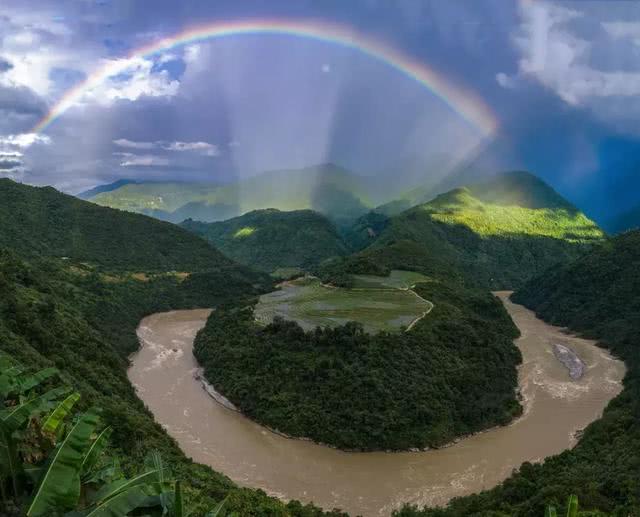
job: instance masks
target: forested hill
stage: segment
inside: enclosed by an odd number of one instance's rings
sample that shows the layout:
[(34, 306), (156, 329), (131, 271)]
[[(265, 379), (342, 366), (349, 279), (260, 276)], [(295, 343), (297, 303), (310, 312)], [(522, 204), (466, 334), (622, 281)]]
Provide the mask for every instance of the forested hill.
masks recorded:
[(427, 510), (405, 509), (400, 516), (456, 517), (470, 515), (544, 515), (544, 501), (565, 501), (567, 494), (577, 494), (584, 509), (605, 511), (588, 515), (640, 516), (640, 296), (640, 231), (633, 231), (614, 238), (571, 264), (555, 267), (529, 282), (513, 296), (514, 301), (526, 305), (548, 322), (564, 326), (597, 340), (626, 362), (628, 370), (622, 393), (609, 404), (602, 417), (588, 426), (576, 447), (548, 459), (541, 465), (524, 464), (519, 472), (494, 489), (475, 495), (456, 499), (446, 510)]
[(366, 237), (365, 232), (371, 234), (370, 243), (366, 249), (345, 262), (343, 269), (348, 270), (355, 264), (359, 264), (357, 272), (362, 272), (362, 264), (368, 262), (387, 268), (416, 269), (429, 275), (454, 268), (462, 272), (474, 283), (494, 289), (519, 287), (525, 281), (553, 264), (571, 261), (602, 240), (604, 235), (597, 225), (537, 177), (525, 172), (512, 172), (497, 176), (489, 181), (449, 191), (424, 204), (412, 208), (382, 223), (377, 220), (379, 235), (360, 222), (358, 229), (359, 244)]
[(74, 262), (87, 262), (108, 268), (147, 271), (170, 271), (189, 272), (220, 267), (235, 267), (232, 262), (202, 239), (176, 226), (144, 216), (99, 206), (59, 192), (50, 187), (37, 188), (14, 182), (8, 179), (0, 179), (0, 247), (10, 248), (27, 257), (44, 256), (61, 258), (65, 257)]
[(325, 216), (311, 210), (301, 210), (286, 212), (273, 209), (255, 211), (223, 222), (205, 223), (189, 220), (182, 223), (182, 227), (205, 238), (226, 255), (241, 263), (270, 273), (278, 268), (307, 268), (331, 257), (344, 255), (349, 251), (334, 226)]

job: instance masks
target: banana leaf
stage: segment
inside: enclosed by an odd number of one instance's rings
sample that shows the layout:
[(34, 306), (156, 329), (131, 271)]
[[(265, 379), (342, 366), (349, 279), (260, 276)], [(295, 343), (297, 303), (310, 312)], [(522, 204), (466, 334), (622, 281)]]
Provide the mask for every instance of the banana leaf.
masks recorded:
[(75, 404), (80, 399), (80, 395), (78, 392), (74, 392), (58, 405), (51, 414), (47, 417), (42, 426), (42, 432), (55, 436), (56, 432), (64, 419), (69, 413)]
[(578, 497), (575, 495), (571, 495), (568, 500), (567, 517), (577, 517), (578, 515)]
[(18, 406), (16, 406), (4, 411), (0, 415), (0, 419), (12, 432), (18, 429), (27, 422), (30, 417), (34, 412), (39, 410), (51, 401), (56, 399), (68, 393), (71, 389), (67, 387), (59, 387), (48, 391), (41, 395), (25, 402)]
[(91, 474), (101, 454), (108, 444), (108, 441), (112, 432), (112, 427), (106, 427), (100, 434), (93, 443), (84, 458), (81, 468), (81, 474), (86, 477)]
[(13, 390), (16, 383), (16, 378), (24, 371), (22, 367), (15, 365), (14, 366), (10, 366), (4, 369), (0, 373), (0, 396), (6, 398)]
[(81, 514), (87, 517), (121, 517), (127, 514), (133, 510), (144, 505), (149, 496), (149, 488), (143, 484), (142, 485), (132, 486), (99, 503), (94, 507)]
[(176, 481), (175, 485), (173, 507), (173, 517), (184, 517), (184, 504), (182, 494), (181, 485), (180, 481)]
[(130, 479), (120, 479), (113, 482), (99, 490), (93, 497), (92, 500), (99, 503), (107, 500), (124, 491), (126, 491), (135, 486), (141, 485), (145, 485), (159, 482), (159, 476), (157, 470), (151, 470), (136, 476)]
[(59, 374), (59, 370), (53, 367), (49, 367), (34, 373), (18, 378), (16, 388), (19, 393), (25, 393), (30, 390), (39, 385), (46, 380)]
[(214, 509), (207, 513), (205, 517), (221, 517), (222, 515), (222, 511), (227, 501), (228, 497), (216, 505)]
[(91, 438), (99, 422), (99, 416), (96, 410), (90, 410), (81, 416), (62, 442), (54, 450), (43, 474), (26, 513), (28, 517), (40, 516), (50, 514), (55, 510), (71, 509), (77, 504), (80, 497), (80, 470), (85, 455), (91, 446)]
[(547, 506), (546, 510), (545, 511), (545, 517), (557, 517), (557, 513), (555, 507), (553, 506)]
[(16, 443), (12, 436), (13, 430), (8, 426), (4, 422), (0, 421), (0, 483), (8, 478), (12, 480), (14, 495), (16, 498), (19, 492), (19, 477), (22, 470), (22, 466), (19, 459)]

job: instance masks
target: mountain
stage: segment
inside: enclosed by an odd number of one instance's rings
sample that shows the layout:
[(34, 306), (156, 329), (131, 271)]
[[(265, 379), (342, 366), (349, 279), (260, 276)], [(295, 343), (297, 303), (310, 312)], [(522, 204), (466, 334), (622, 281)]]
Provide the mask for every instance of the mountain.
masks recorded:
[(136, 180), (126, 179), (122, 179), (105, 185), (100, 185), (88, 190), (81, 192), (75, 196), (81, 199), (87, 200), (92, 198), (102, 193), (110, 192), (126, 185), (138, 183)]
[(87, 262), (109, 268), (146, 271), (193, 271), (209, 269), (215, 267), (231, 267), (233, 263), (203, 240), (171, 224), (140, 215), (99, 206), (59, 192), (50, 187), (33, 187), (17, 183), (7, 179), (0, 179), (0, 246), (12, 249), (27, 257), (43, 256), (65, 258), (73, 262)]
[(536, 176), (525, 172), (510, 172), (499, 175), (488, 181), (451, 190), (426, 203), (417, 206), (385, 220), (383, 215), (377, 215), (375, 228), (366, 225), (367, 219), (360, 219), (350, 241), (362, 244), (370, 234), (369, 245), (358, 254), (345, 260), (342, 265), (332, 264), (333, 274), (338, 274), (339, 270), (363, 273), (368, 266), (380, 273), (391, 268), (405, 269), (412, 268), (428, 274), (436, 273), (454, 276), (461, 271), (474, 283), (495, 289), (516, 287), (553, 264), (573, 260), (605, 237), (598, 226)]
[(627, 211), (606, 222), (606, 229), (612, 234), (616, 234), (630, 230), (640, 228), (640, 205), (639, 205)]
[(182, 222), (182, 227), (206, 239), (226, 255), (242, 264), (267, 272), (271, 272), (279, 268), (301, 268), (306, 269), (326, 259), (347, 254), (348, 249), (333, 224), (324, 216), (311, 210), (301, 210), (285, 212), (274, 209), (264, 209), (250, 212), (246, 214), (223, 222), (205, 223), (189, 220)]
[(624, 361), (628, 369), (622, 393), (609, 404), (601, 418), (588, 426), (575, 447), (536, 465), (526, 463), (501, 485), (478, 494), (454, 499), (447, 508), (438, 510), (405, 508), (397, 517), (455, 517), (465, 515), (543, 515), (545, 501), (565, 501), (568, 494), (577, 494), (583, 507), (593, 511), (584, 515), (640, 515), (637, 493), (640, 482), (639, 455), (640, 441), (640, 298), (637, 294), (640, 290), (640, 230), (635, 230), (610, 239), (572, 263), (554, 267), (530, 281), (513, 295), (513, 300), (534, 310), (539, 317), (553, 324), (567, 327), (599, 342)]
[(272, 171), (222, 186), (202, 183), (144, 183), (131, 183), (94, 195), (89, 198), (94, 203), (124, 210), (143, 213), (172, 222), (179, 222), (189, 218), (206, 222), (212, 222), (238, 216), (253, 210), (271, 208), (289, 211), (305, 209), (313, 209), (339, 221), (354, 219), (365, 212), (376, 203), (376, 199), (372, 199), (378, 189), (377, 184), (333, 164), (294, 170)]

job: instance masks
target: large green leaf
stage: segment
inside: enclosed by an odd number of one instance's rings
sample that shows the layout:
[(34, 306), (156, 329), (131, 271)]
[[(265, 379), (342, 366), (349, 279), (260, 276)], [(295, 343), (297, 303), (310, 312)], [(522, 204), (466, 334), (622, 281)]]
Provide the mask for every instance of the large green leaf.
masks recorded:
[(114, 496), (102, 501), (82, 515), (86, 517), (122, 517), (138, 507), (143, 506), (148, 499), (150, 490), (148, 486), (142, 485), (133, 486), (114, 495)]
[(571, 495), (568, 500), (567, 517), (577, 517), (578, 515), (578, 499), (576, 495)]
[(72, 509), (77, 503), (80, 496), (80, 471), (83, 460), (91, 444), (91, 438), (99, 422), (98, 412), (91, 410), (82, 415), (64, 439), (53, 452), (44, 472), (27, 511), (26, 516), (31, 517), (50, 514), (54, 510)]
[(130, 479), (120, 479), (113, 482), (99, 490), (92, 498), (95, 501), (99, 502), (104, 501), (116, 495), (121, 492), (129, 490), (132, 487), (140, 485), (145, 485), (159, 482), (158, 472), (155, 469), (138, 475)]
[(84, 476), (91, 474), (101, 454), (108, 444), (108, 441), (112, 432), (112, 427), (106, 427), (100, 434), (93, 443), (86, 455), (81, 466), (81, 474)]
[(13, 430), (7, 426), (4, 422), (0, 421), (0, 482), (8, 478), (12, 480), (14, 495), (17, 496), (19, 482), (19, 478), (22, 468), (19, 458), (15, 441), (12, 436)]
[(23, 368), (19, 366), (15, 365), (5, 367), (0, 374), (0, 396), (5, 398), (13, 391), (17, 381), (16, 380), (19, 375), (23, 373)]
[(227, 501), (228, 497), (227, 497), (217, 505), (214, 509), (207, 513), (205, 517), (220, 517), (222, 514), (223, 507), (224, 507)]
[(74, 392), (58, 405), (45, 420), (42, 426), (42, 432), (55, 435), (60, 425), (64, 419), (69, 413), (75, 404), (80, 399), (80, 395), (78, 392)]
[(59, 374), (59, 370), (53, 367), (49, 367), (32, 374), (22, 376), (17, 379), (17, 384), (16, 388), (19, 393), (25, 393), (39, 385), (46, 380), (54, 376)]
[(48, 391), (46, 393), (27, 401), (20, 405), (8, 409), (0, 414), (0, 419), (12, 432), (24, 425), (33, 413), (40, 410), (52, 401), (68, 393), (71, 389), (67, 387), (59, 387)]
[(557, 512), (555, 507), (553, 506), (547, 506), (546, 510), (545, 511), (545, 517), (557, 517)]
[(184, 517), (184, 504), (182, 494), (181, 485), (180, 481), (176, 481), (175, 486), (174, 494), (173, 511), (173, 517)]

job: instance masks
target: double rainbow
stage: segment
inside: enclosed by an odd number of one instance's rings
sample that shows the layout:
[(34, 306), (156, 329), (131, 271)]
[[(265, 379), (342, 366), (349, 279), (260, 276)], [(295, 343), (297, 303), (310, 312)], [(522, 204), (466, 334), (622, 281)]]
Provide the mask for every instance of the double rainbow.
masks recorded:
[(85, 93), (96, 87), (109, 78), (126, 71), (129, 65), (128, 59), (139, 58), (147, 58), (175, 48), (190, 44), (232, 36), (249, 34), (278, 35), (286, 35), (325, 42), (358, 51), (394, 69), (418, 83), (446, 103), (451, 109), (479, 131), (484, 136), (490, 136), (497, 127), (497, 120), (488, 106), (476, 95), (451, 83), (424, 63), (349, 28), (324, 22), (284, 20), (254, 20), (233, 22), (215, 22), (200, 26), (196, 26), (134, 50), (126, 58), (108, 62), (62, 96), (32, 130), (36, 133), (43, 131), (83, 97)]

